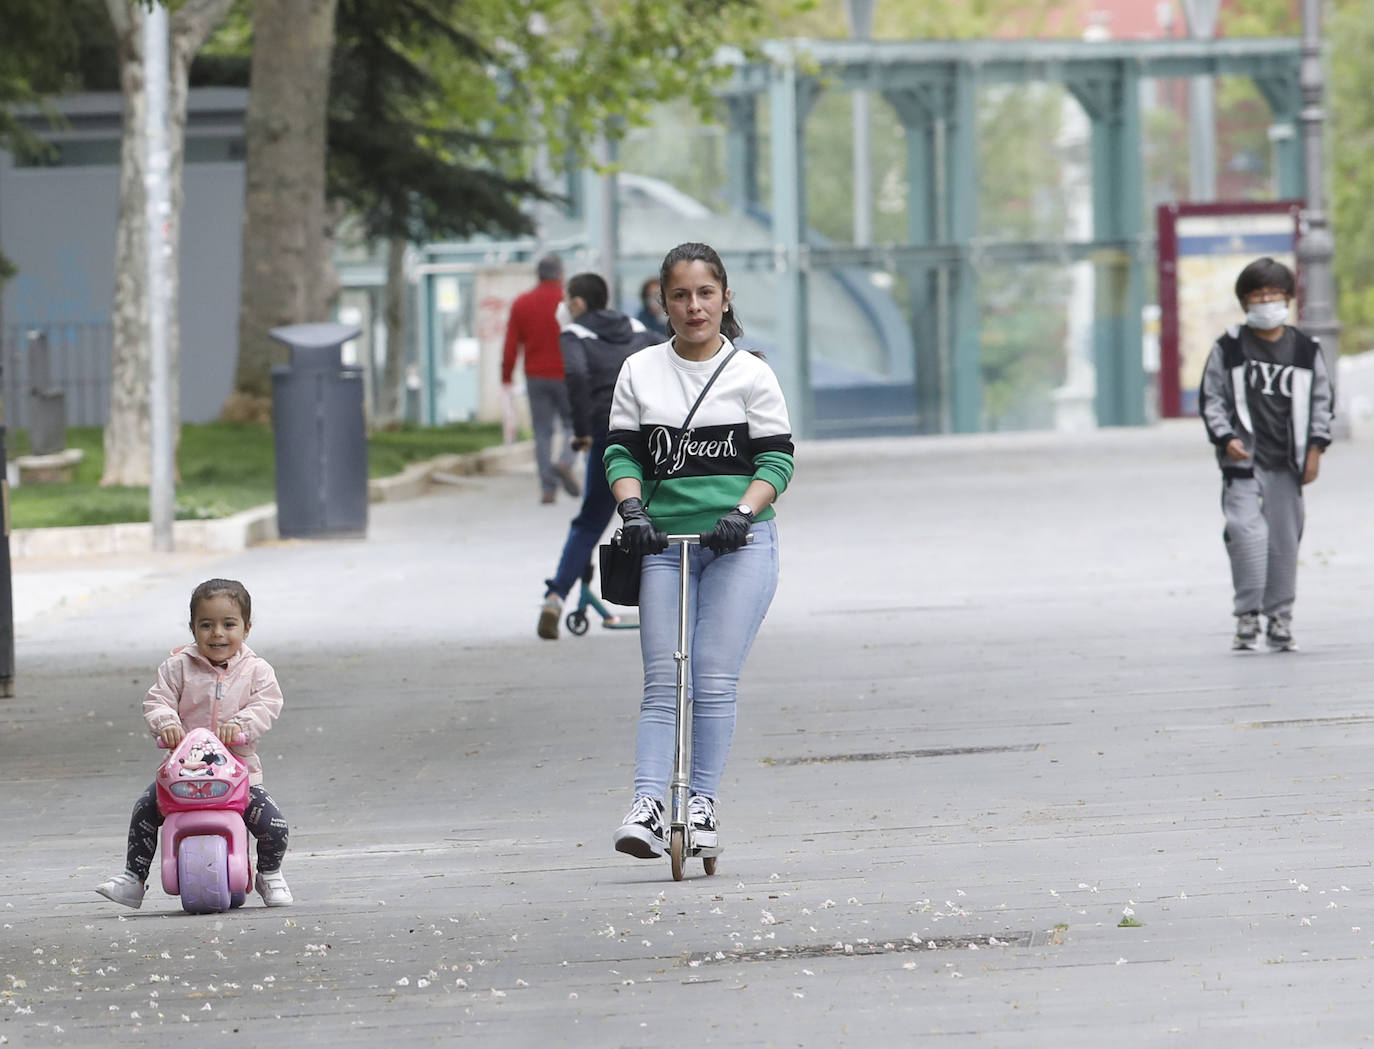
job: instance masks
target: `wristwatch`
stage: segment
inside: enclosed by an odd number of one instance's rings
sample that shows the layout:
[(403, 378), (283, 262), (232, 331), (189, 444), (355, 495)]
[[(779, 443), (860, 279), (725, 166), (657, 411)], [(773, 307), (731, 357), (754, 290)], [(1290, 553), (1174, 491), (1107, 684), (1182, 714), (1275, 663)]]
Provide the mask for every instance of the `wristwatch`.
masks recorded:
[(741, 503), (735, 509), (736, 512), (752, 520), (756, 512), (747, 504)]

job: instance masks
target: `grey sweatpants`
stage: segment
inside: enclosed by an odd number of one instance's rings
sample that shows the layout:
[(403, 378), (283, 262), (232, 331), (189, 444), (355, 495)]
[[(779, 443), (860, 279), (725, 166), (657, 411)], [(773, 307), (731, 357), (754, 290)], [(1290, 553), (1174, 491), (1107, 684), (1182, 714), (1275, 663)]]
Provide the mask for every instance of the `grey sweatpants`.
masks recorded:
[[(565, 467), (572, 466), (575, 454), (571, 447), (573, 432), (570, 403), (566, 385), (562, 379), (526, 378), (529, 399), (537, 469), (541, 492), (547, 495), (553, 494), (559, 486), (559, 479), (553, 468), (555, 461)], [(560, 443), (555, 457), (553, 448), (555, 422), (561, 427)]]
[(1295, 597), (1298, 549), (1304, 523), (1304, 508), (1300, 478), (1290, 470), (1274, 471), (1255, 466), (1252, 478), (1228, 477), (1223, 479), (1222, 506), (1225, 519), (1224, 539), (1231, 566), (1235, 613), (1260, 612), (1270, 616), (1290, 616)]

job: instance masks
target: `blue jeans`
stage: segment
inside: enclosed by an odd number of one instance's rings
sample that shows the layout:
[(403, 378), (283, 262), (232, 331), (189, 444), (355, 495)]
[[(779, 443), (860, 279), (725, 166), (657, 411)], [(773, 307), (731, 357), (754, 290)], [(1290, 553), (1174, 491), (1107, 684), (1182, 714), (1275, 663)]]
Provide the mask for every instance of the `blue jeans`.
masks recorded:
[[(734, 734), (738, 677), (776, 589), (779, 561), (775, 520), (753, 525), (754, 542), (728, 554), (718, 556), (699, 546), (690, 547), (689, 565), (691, 582), (688, 616), (690, 652), (688, 688), (692, 716), (690, 791), (715, 799)], [(675, 747), (678, 599), (679, 552), (676, 547), (644, 559), (640, 598), (640, 637), (644, 668), (644, 691), (638, 727), (635, 780), (636, 793), (664, 799), (671, 778)]]
[(608, 485), (603, 458), (608, 442), (609, 434), (603, 433), (596, 436), (588, 453), (582, 506), (579, 513), (572, 521), (555, 576), (546, 581), (547, 592), (555, 593), (563, 600), (587, 568), (600, 539), (615, 512), (616, 504)]

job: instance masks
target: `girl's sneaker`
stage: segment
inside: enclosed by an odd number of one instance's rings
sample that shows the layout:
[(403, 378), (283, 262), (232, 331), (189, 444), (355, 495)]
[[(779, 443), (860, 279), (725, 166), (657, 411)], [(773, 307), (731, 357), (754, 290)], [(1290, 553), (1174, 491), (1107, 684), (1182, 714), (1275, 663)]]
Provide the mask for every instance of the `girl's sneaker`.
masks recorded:
[(688, 821), (690, 826), (692, 848), (719, 851), (719, 838), (713, 800), (703, 795), (695, 794), (690, 797), (688, 807)]
[(95, 891), (116, 903), (135, 909), (140, 908), (146, 891), (146, 886), (135, 874), (126, 870), (97, 886)]
[(613, 834), (613, 843), (615, 850), (641, 859), (651, 859), (664, 854), (666, 848), (663, 816), (665, 811), (661, 801), (648, 795), (636, 795), (631, 809), (620, 826)]
[(286, 881), (280, 869), (270, 872), (258, 871), (255, 877), (255, 888), (263, 898), (264, 904), (268, 907), (274, 907), (290, 905), (294, 902), (292, 894)]

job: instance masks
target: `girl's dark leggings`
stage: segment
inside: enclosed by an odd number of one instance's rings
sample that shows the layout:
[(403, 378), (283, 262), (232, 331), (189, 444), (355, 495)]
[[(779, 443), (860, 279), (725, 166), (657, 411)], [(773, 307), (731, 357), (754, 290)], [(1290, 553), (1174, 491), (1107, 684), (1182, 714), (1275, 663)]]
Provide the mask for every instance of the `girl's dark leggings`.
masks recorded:
[[(271, 797), (261, 785), (250, 786), (250, 799), (244, 814), (244, 823), (257, 841), (257, 870), (264, 872), (276, 871), (280, 866), (288, 847), (288, 825)], [(152, 784), (139, 798), (134, 806), (129, 829), (126, 865), (128, 870), (146, 882), (156, 851), (160, 829), (164, 821), (156, 802), (156, 784)]]

